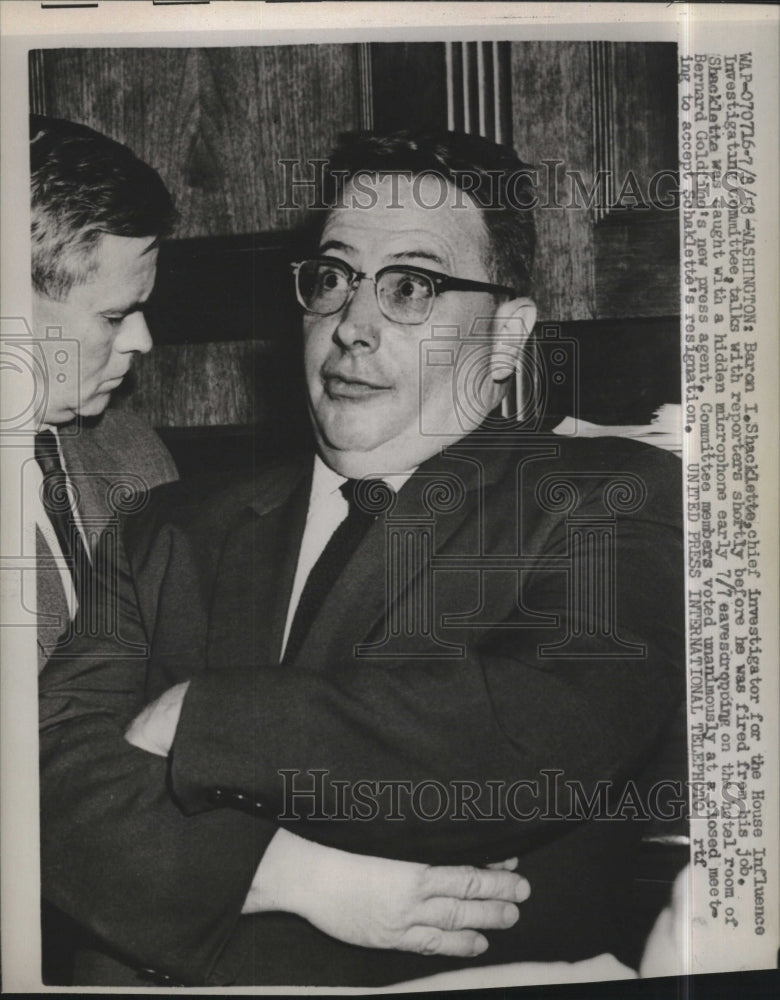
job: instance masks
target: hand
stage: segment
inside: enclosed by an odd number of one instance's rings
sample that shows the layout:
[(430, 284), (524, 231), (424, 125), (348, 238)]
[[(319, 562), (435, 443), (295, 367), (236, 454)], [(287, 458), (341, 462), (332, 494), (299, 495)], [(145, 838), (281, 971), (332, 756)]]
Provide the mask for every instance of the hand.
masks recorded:
[(478, 930), (509, 928), (520, 918), (517, 904), (528, 898), (531, 890), (526, 880), (506, 869), (487, 870), (469, 867), (438, 867), (349, 853), (316, 844), (280, 828), (271, 842), (260, 864), (242, 912), (247, 913), (280, 910), (297, 913), (329, 936), (359, 946), (416, 952), (421, 954), (473, 957), (487, 950), (488, 941)]
[(125, 739), (138, 748), (164, 757), (168, 755), (174, 740), (184, 698), (190, 682), (184, 682), (170, 688), (157, 699), (144, 708), (130, 724), (125, 733)]

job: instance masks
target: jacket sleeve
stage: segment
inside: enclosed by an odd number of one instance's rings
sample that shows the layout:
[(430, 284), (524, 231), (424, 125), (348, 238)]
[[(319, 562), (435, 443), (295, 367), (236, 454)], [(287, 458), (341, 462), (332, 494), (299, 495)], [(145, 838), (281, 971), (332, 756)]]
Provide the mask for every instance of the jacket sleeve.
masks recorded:
[[(667, 724), (684, 698), (683, 567), (678, 491), (648, 474), (649, 494), (639, 514), (617, 517), (614, 562), (617, 636), (634, 648), (616, 653), (615, 639), (584, 611), (573, 609), (562, 572), (534, 572), (523, 589), (526, 606), (555, 614), (561, 626), (558, 630), (492, 627), (468, 645), (462, 659), (369, 661), (347, 658), (318, 672), (296, 663), (273, 669), (227, 669), (194, 678), (185, 700), (170, 760), (174, 793), (189, 813), (213, 809), (215, 788), (226, 791), (222, 801), (231, 804), (231, 791), (305, 835), (344, 849), (429, 861), (493, 861), (563, 829), (564, 824), (549, 824), (552, 793), (559, 818), (579, 818), (578, 808), (598, 794), (610, 794), (613, 806), (658, 747)], [(550, 532), (539, 558), (573, 553), (563, 519)], [(539, 656), (539, 648), (568, 633), (579, 633), (578, 656)]]
[[(262, 853), (275, 830), (271, 824), (228, 810), (186, 817), (168, 794), (166, 760), (137, 749), (123, 740), (126, 726), (148, 700), (147, 635), (153, 639), (156, 625), (171, 615), (178, 616), (177, 649), (160, 651), (161, 661), (152, 666), (172, 683), (199, 669), (203, 659), (203, 616), (198, 613), (200, 594), (194, 562), (182, 534), (167, 526), (151, 526), (146, 548), (139, 553), (139, 600), (123, 558), (107, 592), (118, 596), (98, 625), (82, 612), (76, 626), (40, 675), (40, 762), (42, 895), (99, 938), (116, 954), (134, 967), (164, 973), (181, 982), (206, 983), (219, 960), (221, 950), (235, 928), (249, 886)], [(99, 551), (95, 559), (96, 576), (103, 578), (101, 567), (117, 564)]]

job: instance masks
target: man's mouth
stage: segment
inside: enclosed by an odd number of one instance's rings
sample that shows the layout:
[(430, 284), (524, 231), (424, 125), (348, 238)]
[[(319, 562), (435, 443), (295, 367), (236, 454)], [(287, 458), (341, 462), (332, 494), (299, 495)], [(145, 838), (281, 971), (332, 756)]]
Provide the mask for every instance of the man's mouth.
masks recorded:
[(387, 385), (364, 379), (341, 375), (331, 374), (323, 374), (323, 382), (326, 394), (333, 399), (356, 399), (365, 398), (383, 392), (389, 391), (391, 387)]

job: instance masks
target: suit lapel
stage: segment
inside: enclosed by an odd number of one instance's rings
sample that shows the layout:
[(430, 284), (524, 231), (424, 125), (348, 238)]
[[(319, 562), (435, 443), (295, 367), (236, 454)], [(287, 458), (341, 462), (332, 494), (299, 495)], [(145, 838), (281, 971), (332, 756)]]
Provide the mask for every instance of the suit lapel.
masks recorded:
[(42, 669), (69, 624), (70, 618), (68, 605), (59, 569), (43, 534), (36, 525), (36, 592), (37, 610), (38, 670)]
[[(458, 549), (475, 554), (479, 553), (479, 512), (485, 487), (504, 474), (509, 449), (472, 452), (466, 441), (423, 464), (398, 493), (394, 507), (374, 523), (324, 601), (298, 654), (297, 663), (308, 668), (327, 669), (344, 657), (377, 656), (391, 658), (409, 647), (403, 636), (405, 627), (398, 617), (405, 611), (415, 614), (425, 596), (420, 588), (430, 586), (430, 555)], [(434, 640), (428, 642), (419, 632), (412, 637), (415, 649), (427, 649), (427, 656), (446, 655), (451, 651)], [(372, 646), (376, 648), (355, 653), (355, 646)]]
[(277, 663), (281, 660), (282, 642), (302, 537), (305, 526), (311, 486), (311, 471), (301, 479), (290, 495), (289, 500), (260, 521), (260, 530), (267, 549), (273, 544), (276, 557), (269, 561), (267, 583), (270, 590), (266, 606), (271, 608), (271, 627), (265, 630), (269, 638), (268, 662)]
[(227, 533), (215, 581), (210, 620), (208, 663), (211, 668), (279, 663), (285, 622), (307, 510), (311, 481), (311, 460), (288, 468), (275, 475), (254, 501), (244, 507)]
[(62, 434), (60, 440), (69, 478), (76, 491), (78, 511), (92, 550), (95, 546), (96, 535), (105, 528), (113, 513), (108, 502), (108, 486), (115, 473), (116, 459), (100, 445), (90, 427), (78, 423), (72, 433)]

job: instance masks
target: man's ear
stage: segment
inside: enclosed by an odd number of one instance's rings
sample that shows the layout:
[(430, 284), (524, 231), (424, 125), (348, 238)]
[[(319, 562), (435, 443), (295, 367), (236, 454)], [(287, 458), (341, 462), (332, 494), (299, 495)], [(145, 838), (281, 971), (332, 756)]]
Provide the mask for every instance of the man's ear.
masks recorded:
[(515, 298), (502, 303), (496, 311), (493, 322), (493, 345), (491, 351), (491, 375), (494, 381), (502, 382), (511, 377), (519, 369), (521, 356), (530, 336), (536, 321), (537, 311), (535, 303), (530, 298)]

